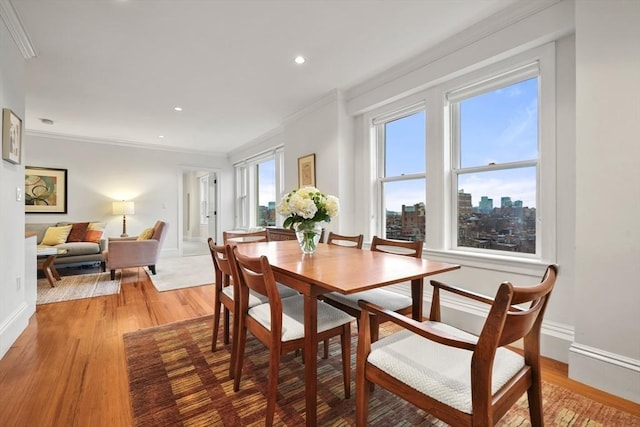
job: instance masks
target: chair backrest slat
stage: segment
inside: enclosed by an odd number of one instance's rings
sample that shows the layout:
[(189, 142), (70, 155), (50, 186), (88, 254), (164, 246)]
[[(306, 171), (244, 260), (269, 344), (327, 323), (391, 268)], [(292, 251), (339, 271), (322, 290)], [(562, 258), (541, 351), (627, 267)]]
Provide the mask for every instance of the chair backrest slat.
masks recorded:
[(356, 235), (352, 236), (341, 235), (333, 232), (329, 232), (326, 242), (328, 244), (332, 244), (341, 246), (357, 248), (358, 249), (362, 249), (363, 243), (363, 234)]
[(404, 241), (384, 239), (374, 235), (371, 245), (371, 250), (376, 251), (413, 257), (418, 258), (422, 257), (422, 251), (423, 243), (421, 240), (411, 241)]
[(239, 232), (229, 231), (223, 231), (223, 240), (225, 244), (230, 243), (238, 244), (239, 243), (251, 243), (256, 242), (269, 241), (269, 238), (267, 230), (262, 230), (258, 231), (248, 232), (237, 231)]

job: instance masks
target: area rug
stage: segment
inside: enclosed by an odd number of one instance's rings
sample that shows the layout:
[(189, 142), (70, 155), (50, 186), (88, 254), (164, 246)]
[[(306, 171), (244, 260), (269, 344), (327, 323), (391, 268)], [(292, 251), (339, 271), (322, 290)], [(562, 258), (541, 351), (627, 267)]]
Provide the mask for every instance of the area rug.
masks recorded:
[(197, 256), (190, 256), (167, 258), (161, 258), (156, 265), (156, 275), (152, 274), (145, 266), (145, 269), (155, 288), (160, 292), (184, 288), (211, 284), (215, 282), (214, 270), (212, 260), (210, 255), (199, 255)]
[(47, 279), (45, 278), (37, 280), (37, 296), (36, 305), (87, 298), (120, 293), (121, 274), (118, 272), (115, 280), (110, 280), (110, 272), (98, 273), (78, 275), (62, 276), (60, 281), (57, 281), (55, 287), (51, 287)]
[[(229, 346), (224, 346), (214, 353), (210, 351), (212, 316), (141, 330), (125, 334), (124, 340), (129, 379), (129, 385), (135, 426), (179, 425), (200, 426), (222, 425), (229, 426), (263, 425), (264, 421), (266, 382), (269, 358), (267, 349), (249, 334), (240, 392), (233, 393), (233, 382), (228, 378)], [(640, 417), (606, 406), (565, 389), (545, 382), (543, 386), (544, 414), (546, 426), (640, 426)], [(338, 340), (332, 340), (329, 359), (318, 359), (318, 426), (355, 426), (355, 384), (352, 380), (352, 398), (344, 400), (340, 360), (340, 348)], [(275, 424), (281, 426), (299, 426), (305, 423), (304, 367), (299, 356), (291, 354), (282, 357), (276, 407)], [(445, 424), (377, 386), (370, 400), (369, 425), (384, 426), (447, 426)], [(530, 422), (525, 394), (497, 425), (502, 426), (529, 426)], [(355, 375), (355, 352), (357, 336), (354, 331), (352, 338), (352, 379)]]

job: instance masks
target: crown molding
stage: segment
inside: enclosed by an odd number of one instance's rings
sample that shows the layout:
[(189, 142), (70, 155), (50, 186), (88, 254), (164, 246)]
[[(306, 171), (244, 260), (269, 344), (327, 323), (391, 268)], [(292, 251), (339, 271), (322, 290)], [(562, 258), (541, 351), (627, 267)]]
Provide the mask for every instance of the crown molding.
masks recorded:
[(31, 137), (38, 137), (47, 138), (72, 142), (78, 142), (116, 146), (149, 150), (163, 151), (181, 153), (212, 156), (218, 156), (228, 158), (228, 153), (191, 149), (148, 143), (144, 143), (132, 141), (98, 138), (49, 132), (32, 130), (26, 129), (24, 135)]
[(0, 17), (11, 35), (16, 45), (25, 59), (30, 59), (36, 57), (37, 55), (36, 51), (20, 18), (11, 0), (0, 0)]

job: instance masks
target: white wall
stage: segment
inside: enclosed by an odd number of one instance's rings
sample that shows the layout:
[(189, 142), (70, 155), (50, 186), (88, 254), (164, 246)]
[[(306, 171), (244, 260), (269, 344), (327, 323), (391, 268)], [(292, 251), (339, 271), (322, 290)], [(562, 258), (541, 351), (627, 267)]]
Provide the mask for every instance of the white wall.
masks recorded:
[(576, 162), (576, 261), (575, 304), (578, 308), (575, 325), (575, 341), (570, 354), (570, 377), (640, 403), (640, 244), (638, 217), (640, 210), (640, 38), (640, 2), (633, 0), (613, 0), (609, 1), (576, 1), (576, 127), (577, 131)]
[(233, 187), (232, 172), (227, 158), (199, 153), (186, 153), (74, 141), (41, 136), (27, 135), (26, 141), (30, 148), (25, 161), (30, 166), (62, 168), (68, 170), (68, 214), (26, 214), (26, 223), (66, 221), (107, 221), (106, 236), (120, 236), (122, 227), (122, 217), (112, 215), (111, 202), (120, 198), (135, 200), (135, 214), (127, 217), (127, 233), (132, 236), (153, 225), (157, 219), (169, 222), (170, 229), (162, 250), (164, 255), (177, 253), (183, 232), (182, 221), (183, 171), (196, 168), (205, 169), (216, 169), (220, 171), (220, 195), (221, 199), (220, 226), (231, 228), (233, 219), (228, 213), (232, 211)]
[[(19, 166), (0, 159), (0, 331), (0, 358), (4, 355), (13, 342), (26, 327), (34, 308), (28, 304), (25, 289), (25, 264), (24, 201), (16, 201), (16, 189), (24, 186), (24, 161)], [(0, 108), (10, 108), (19, 118), (24, 118), (24, 59), (5, 26), (4, 21), (0, 20)], [(29, 148), (23, 143), (23, 159)], [(35, 269), (35, 258), (33, 264), (30, 268)]]

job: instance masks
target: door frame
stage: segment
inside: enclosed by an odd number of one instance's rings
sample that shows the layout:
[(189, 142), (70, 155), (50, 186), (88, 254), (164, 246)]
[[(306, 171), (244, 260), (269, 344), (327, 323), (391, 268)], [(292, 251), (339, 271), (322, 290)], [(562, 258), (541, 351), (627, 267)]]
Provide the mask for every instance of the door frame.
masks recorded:
[[(216, 196), (214, 202), (216, 211), (220, 212), (219, 206), (221, 201), (220, 196), (220, 187), (222, 171), (221, 169), (217, 168), (190, 166), (182, 166), (177, 177), (178, 181), (178, 228), (178, 256), (182, 257), (184, 248), (183, 246), (184, 236), (184, 230), (183, 232), (185, 218), (184, 213), (183, 198), (185, 193), (184, 184), (184, 174), (196, 171), (202, 171), (215, 174), (217, 183)], [(221, 222), (219, 216), (216, 218), (215, 231), (217, 236), (221, 235)]]

